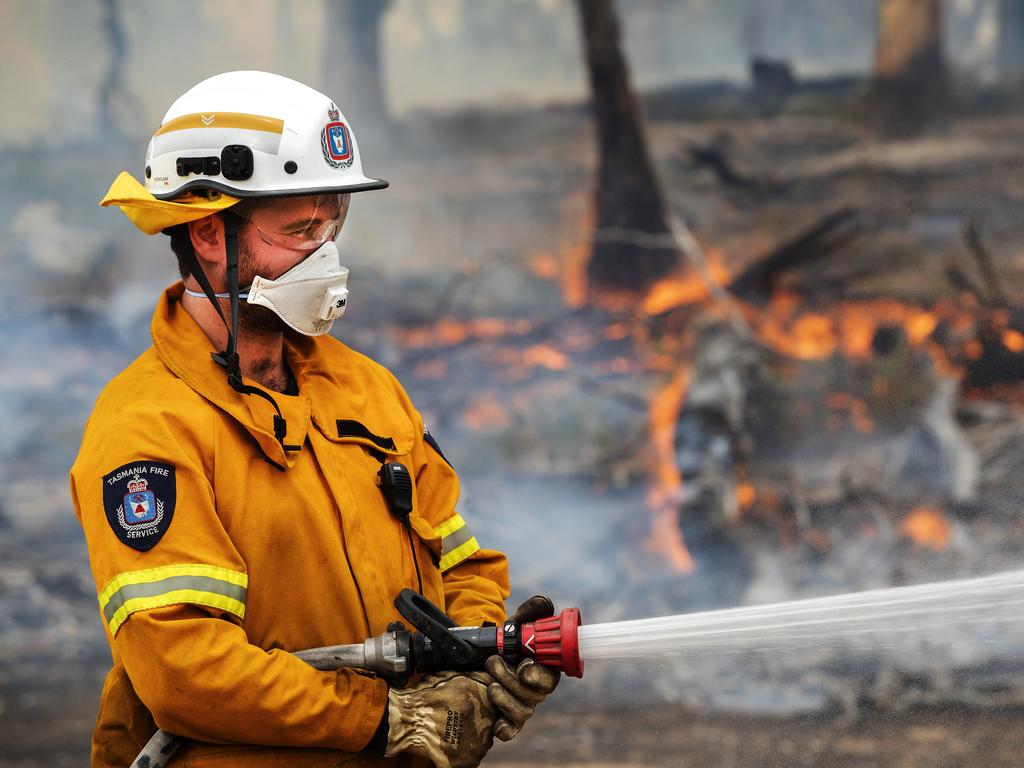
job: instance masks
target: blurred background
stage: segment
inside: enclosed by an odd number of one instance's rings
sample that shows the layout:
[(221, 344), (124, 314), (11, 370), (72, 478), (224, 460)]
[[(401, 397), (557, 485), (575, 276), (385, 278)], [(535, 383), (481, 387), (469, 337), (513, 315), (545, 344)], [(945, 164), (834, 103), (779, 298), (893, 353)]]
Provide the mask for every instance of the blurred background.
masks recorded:
[[(391, 180), (390, 190), (356, 195), (340, 244), (353, 298), (334, 335), (397, 373), (463, 480), (464, 512), (481, 544), (509, 552), (516, 599), (541, 591), (593, 622), (674, 614), (1019, 570), (1024, 534), (1024, 215), (1024, 0), (220, 0), (0, 0), (0, 230), (0, 766), (83, 766), (109, 656), (67, 480), (87, 416), (103, 384), (149, 345), (148, 322), (159, 291), (177, 278), (166, 236), (143, 237), (119, 212), (96, 205), (119, 170), (141, 177), (146, 144), (173, 100), (199, 80), (222, 71), (259, 68), (295, 78), (333, 96), (354, 127), (368, 175)], [(1015, 766), (1024, 763), (1024, 632), (1018, 615), (1003, 622), (902, 635), (869, 650), (826, 641), (788, 653), (711, 653), (697, 658), (591, 664), (583, 681), (570, 680), (515, 742), (495, 748), (486, 764), (685, 766)]]

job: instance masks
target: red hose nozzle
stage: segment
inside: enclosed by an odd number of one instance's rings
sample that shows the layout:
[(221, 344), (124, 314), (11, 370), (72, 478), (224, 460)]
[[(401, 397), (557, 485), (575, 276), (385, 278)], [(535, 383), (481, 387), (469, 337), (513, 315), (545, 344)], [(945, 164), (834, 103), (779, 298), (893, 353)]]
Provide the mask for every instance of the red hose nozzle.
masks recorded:
[(560, 671), (567, 675), (582, 678), (584, 665), (579, 653), (578, 629), (581, 623), (579, 608), (565, 608), (560, 614), (521, 625), (521, 649), (524, 655), (532, 657), (539, 663)]

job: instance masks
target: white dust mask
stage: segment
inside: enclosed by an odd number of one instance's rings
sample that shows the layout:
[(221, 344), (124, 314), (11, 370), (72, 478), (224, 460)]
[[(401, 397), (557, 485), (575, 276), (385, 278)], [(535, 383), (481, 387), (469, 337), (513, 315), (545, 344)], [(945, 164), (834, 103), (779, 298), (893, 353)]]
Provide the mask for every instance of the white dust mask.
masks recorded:
[[(298, 332), (308, 336), (324, 335), (328, 333), (334, 321), (345, 313), (348, 295), (347, 282), (349, 270), (341, 265), (335, 241), (328, 240), (308, 257), (274, 280), (256, 276), (249, 288), (239, 293), (239, 299), (246, 299), (248, 303), (267, 307), (277, 314), (285, 323)], [(201, 299), (206, 294), (186, 289), (186, 293)], [(216, 298), (229, 298), (229, 293), (215, 293)]]
[(344, 314), (348, 296), (347, 281), (349, 270), (341, 265), (338, 250), (334, 241), (329, 240), (305, 259), (274, 280), (256, 276), (248, 290), (247, 303), (268, 307), (294, 330), (309, 337), (327, 334), (336, 319)]

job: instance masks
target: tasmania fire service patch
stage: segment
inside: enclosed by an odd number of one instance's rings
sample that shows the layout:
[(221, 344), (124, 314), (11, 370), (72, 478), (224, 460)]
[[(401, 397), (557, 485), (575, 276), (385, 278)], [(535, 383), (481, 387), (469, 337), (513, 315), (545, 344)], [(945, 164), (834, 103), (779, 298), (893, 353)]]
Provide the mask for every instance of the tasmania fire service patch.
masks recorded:
[(156, 545), (170, 526), (176, 502), (175, 466), (167, 463), (147, 460), (140, 460), (118, 467), (103, 477), (103, 492), (104, 506), (109, 525), (123, 543), (139, 551), (147, 551)]

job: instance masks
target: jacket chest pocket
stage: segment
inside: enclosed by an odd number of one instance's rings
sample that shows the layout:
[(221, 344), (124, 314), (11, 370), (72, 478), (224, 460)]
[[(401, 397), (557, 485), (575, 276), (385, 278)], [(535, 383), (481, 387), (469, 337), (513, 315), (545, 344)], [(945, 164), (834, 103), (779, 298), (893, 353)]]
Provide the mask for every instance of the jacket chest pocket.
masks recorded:
[[(417, 509), (415, 478), (411, 473), (407, 454), (408, 446), (397, 446), (393, 438), (389, 436), (376, 434), (357, 420), (337, 419), (336, 423), (337, 437), (332, 439), (343, 455), (343, 465), (350, 482), (359, 496), (368, 501), (371, 496), (382, 504), (389, 515), (397, 521)], [(385, 472), (386, 465), (400, 463), (402, 471)]]
[[(320, 449), (324, 448), (323, 438), (330, 443), (331, 467), (324, 466), (325, 473), (337, 473), (338, 477), (329, 480), (344, 494), (339, 500), (348, 553), (364, 594), (378, 591), (389, 605), (403, 587), (420, 588), (427, 597), (436, 602), (444, 600), (440, 566), (442, 544), (430, 525), (420, 517), (416, 471), (411, 455), (413, 444), (411, 424), (368, 424), (359, 420), (336, 419), (330, 431), (325, 423), (317, 432), (314, 444)], [(404, 518), (393, 513), (386, 500), (380, 474), (383, 465), (400, 462), (408, 472), (412, 508), (406, 526)]]
[[(356, 482), (369, 482), (374, 489), (367, 488), (365, 493), (378, 498), (387, 516), (398, 525), (403, 535), (410, 538), (417, 555), (417, 564), (422, 569), (425, 565), (437, 568), (441, 557), (441, 539), (430, 524), (418, 514), (419, 506), (415, 477), (410, 470), (407, 456), (381, 454), (362, 445), (363, 452), (358, 461), (360, 478)], [(349, 452), (356, 448), (352, 445)]]
[[(399, 454), (389, 439), (365, 433), (365, 429), (356, 422), (348, 422), (340, 437), (333, 441), (339, 460), (338, 467), (358, 504), (358, 516), (365, 519), (366, 526), (373, 523), (378, 535), (387, 539), (386, 548), (393, 550), (395, 540), (399, 541), (402, 571), (405, 575), (404, 586), (419, 587), (421, 580), (425, 591), (440, 583), (441, 541), (428, 522), (420, 517), (415, 476), (412, 472), (408, 454)], [(386, 466), (398, 462), (403, 470), (386, 472)], [(363, 526), (355, 520), (345, 520), (346, 533), (353, 524)], [(389, 475), (395, 481), (389, 483)]]

